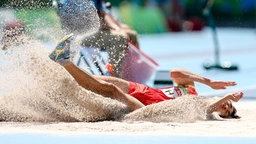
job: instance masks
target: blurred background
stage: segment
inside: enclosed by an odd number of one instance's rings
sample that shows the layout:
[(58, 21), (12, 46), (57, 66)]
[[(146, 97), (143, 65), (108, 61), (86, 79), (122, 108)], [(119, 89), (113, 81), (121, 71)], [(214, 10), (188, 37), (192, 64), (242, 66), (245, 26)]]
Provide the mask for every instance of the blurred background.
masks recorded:
[[(203, 14), (203, 11), (205, 7), (206, 0), (108, 0), (107, 2), (111, 2), (112, 8), (111, 12), (116, 18), (132, 27), (134, 29), (140, 34), (142, 34), (172, 32), (180, 32), (186, 30), (199, 31), (208, 25), (206, 18)], [(256, 28), (256, 0), (214, 0), (212, 7), (212, 13), (215, 19), (216, 26), (227, 27), (247, 27)], [(52, 25), (58, 28), (57, 23), (58, 19), (52, 7), (52, 0), (0, 0), (0, 8), (15, 8), (14, 15), (23, 20), (27, 26), (36, 26), (30, 24), (33, 22), (40, 24), (38, 19), (43, 17), (41, 25)], [(1, 18), (1, 25), (5, 21)]]

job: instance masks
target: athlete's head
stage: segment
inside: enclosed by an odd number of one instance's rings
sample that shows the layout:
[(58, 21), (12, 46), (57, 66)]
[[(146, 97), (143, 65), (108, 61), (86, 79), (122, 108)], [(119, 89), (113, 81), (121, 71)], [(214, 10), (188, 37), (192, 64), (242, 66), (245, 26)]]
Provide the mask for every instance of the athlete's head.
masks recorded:
[(231, 101), (229, 99), (228, 101), (222, 104), (218, 111), (219, 112), (219, 116), (223, 118), (235, 118), (237, 119), (241, 117), (236, 114), (237, 112), (236, 108), (233, 106)]

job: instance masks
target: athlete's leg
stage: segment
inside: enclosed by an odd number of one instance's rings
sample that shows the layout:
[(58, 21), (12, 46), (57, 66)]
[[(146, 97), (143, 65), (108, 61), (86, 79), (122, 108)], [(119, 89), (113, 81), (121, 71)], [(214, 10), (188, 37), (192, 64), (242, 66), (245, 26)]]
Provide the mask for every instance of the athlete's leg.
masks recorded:
[[(78, 84), (87, 89), (102, 95), (106, 97), (109, 97), (120, 101), (126, 104), (131, 111), (135, 110), (144, 106), (143, 104), (133, 97), (124, 92), (116, 85), (113, 84), (109, 82), (103, 81), (105, 80), (96, 79), (96, 78), (85, 71), (78, 67), (69, 60), (69, 44), (72, 39), (72, 35), (68, 35), (62, 39), (56, 47), (54, 51), (50, 54), (50, 58), (55, 61), (59, 62), (74, 78), (78, 83)], [(125, 88), (124, 86), (121, 88)]]
[(113, 84), (117, 86), (125, 93), (129, 93), (130, 87), (130, 82), (122, 79), (120, 78), (109, 76), (94, 76), (96, 79), (105, 81)]
[[(110, 79), (109, 82), (106, 77), (103, 79), (97, 79), (97, 77), (95, 77), (86, 72), (74, 64), (70, 62), (65, 65), (64, 66), (67, 71), (73, 76), (78, 83), (80, 85), (86, 89), (90, 90), (103, 96), (118, 100), (126, 104), (132, 111), (142, 107), (144, 106), (143, 104), (133, 97), (127, 94), (128, 92), (128, 86), (130, 85), (126, 85), (122, 83), (118, 83), (118, 80), (115, 80), (114, 76), (111, 81)], [(126, 91), (122, 91), (122, 89), (126, 89)], [(119, 84), (122, 87), (120, 88), (119, 89)]]

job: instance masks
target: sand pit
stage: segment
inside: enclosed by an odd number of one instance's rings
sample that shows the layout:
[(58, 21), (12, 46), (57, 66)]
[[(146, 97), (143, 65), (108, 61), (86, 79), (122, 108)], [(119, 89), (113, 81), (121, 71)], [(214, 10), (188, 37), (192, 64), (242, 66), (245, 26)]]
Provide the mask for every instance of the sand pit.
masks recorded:
[[(48, 49), (35, 42), (28, 41), (25, 45), (21, 45), (18, 47), (10, 48), (1, 59), (1, 100), (0, 110), (1, 114), (0, 132), (3, 134), (10, 133), (33, 133), (72, 134), (107, 134), (111, 133), (116, 134), (135, 134), (178, 135), (199, 135), (238, 136), (255, 137), (256, 126), (254, 123), (256, 119), (255, 111), (256, 106), (254, 101), (245, 101), (233, 104), (237, 105), (238, 113), (243, 117), (240, 119), (230, 119), (222, 121), (210, 120), (206, 120), (203, 115), (204, 113), (203, 104), (198, 106), (198, 100), (193, 98), (184, 99), (178, 102), (168, 101), (139, 110), (128, 115), (127, 108), (121, 103), (111, 99), (106, 98), (81, 88), (63, 68), (48, 58)], [(18, 83), (15, 86), (13, 82)]]
[[(198, 100), (193, 98), (181, 101), (174, 106), (174, 101), (168, 101), (139, 110), (128, 115), (127, 108), (121, 103), (101, 96), (81, 88), (63, 68), (57, 64), (51, 61), (48, 57), (49, 52), (48, 49), (35, 42), (30, 41), (17, 47), (13, 47), (4, 52), (1, 58), (0, 77), (1, 94), (0, 105), (1, 118), (0, 129), (0, 134), (31, 133), (44, 133), (58, 135), (104, 134), (126, 135), (127, 134), (136, 135), (140, 134), (151, 135), (169, 135), (214, 136), (232, 136), (255, 137), (256, 124), (254, 124), (256, 117), (254, 113), (256, 108), (255, 101), (243, 101), (235, 104), (238, 110), (238, 114), (243, 117), (240, 119), (229, 119), (221, 121), (213, 120), (206, 120), (203, 115), (204, 110), (202, 105), (195, 105)], [(170, 108), (171, 105), (176, 108)]]
[(89, 122), (66, 123), (67, 122), (49, 123), (28, 123), (6, 122), (0, 122), (0, 134), (16, 134), (27, 133), (32, 134), (39, 133), (43, 134), (64, 135), (77, 135), (96, 134), (100, 135), (104, 134), (109, 135), (109, 134), (120, 135), (165, 135), (176, 136), (180, 135), (191, 136), (214, 136), (251, 137), (256, 137), (256, 132), (255, 134), (256, 127), (255, 122), (256, 118), (255, 111), (256, 108), (255, 101), (243, 101), (236, 104), (239, 114), (243, 117), (240, 119), (227, 119), (223, 121), (198, 121), (190, 123), (169, 122), (165, 123), (158, 123), (138, 121), (128, 122), (107, 121), (88, 123)]

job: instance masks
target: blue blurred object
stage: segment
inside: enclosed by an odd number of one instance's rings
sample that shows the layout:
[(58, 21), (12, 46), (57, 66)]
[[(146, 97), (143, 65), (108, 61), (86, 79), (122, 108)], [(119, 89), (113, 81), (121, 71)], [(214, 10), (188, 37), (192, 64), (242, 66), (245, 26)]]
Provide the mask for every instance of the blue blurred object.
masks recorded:
[(70, 32), (84, 32), (84, 33), (92, 29), (95, 29), (96, 25), (94, 24), (99, 23), (98, 11), (103, 8), (101, 0), (60, 0), (56, 2), (55, 1), (55, 6), (57, 2), (57, 11), (60, 17), (61, 22), (62, 26)]
[(256, 1), (254, 0), (241, 0), (241, 7), (243, 11), (247, 11), (251, 10), (256, 9)]
[(254, 144), (256, 139), (253, 137), (240, 137), (218, 136), (200, 136), (194, 135), (196, 136), (179, 135), (175, 136), (171, 135), (167, 135), (161, 134), (163, 135), (156, 134), (152, 135), (143, 133), (141, 134), (132, 134), (126, 133), (122, 134), (100, 134), (102, 133), (94, 134), (70, 134), (64, 135), (36, 133), (15, 133), (13, 134), (1, 134), (0, 137), (1, 142), (5, 144), (62, 144), (68, 144), (72, 143), (77, 144), (83, 144), (87, 143), (92, 144), (132, 144), (157, 144), (155, 143), (162, 144), (206, 144), (204, 143), (211, 144), (217, 144), (215, 143), (221, 144), (225, 143), (240, 144)]

